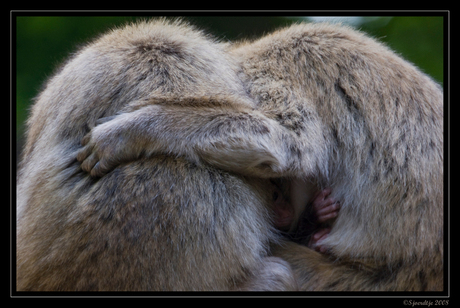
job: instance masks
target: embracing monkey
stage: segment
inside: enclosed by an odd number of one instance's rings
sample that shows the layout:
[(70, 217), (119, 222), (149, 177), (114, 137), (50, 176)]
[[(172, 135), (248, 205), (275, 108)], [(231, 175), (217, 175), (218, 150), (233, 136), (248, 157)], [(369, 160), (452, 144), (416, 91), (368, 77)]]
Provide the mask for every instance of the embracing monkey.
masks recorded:
[[(33, 107), (18, 186), (18, 290), (296, 290), (443, 290), (443, 164), (442, 90), (433, 81), (379, 43), (349, 28), (322, 24), (302, 24), (283, 29), (255, 41), (230, 45), (217, 43), (185, 24), (158, 21), (134, 25), (109, 33), (80, 51), (53, 77)], [(340, 200), (340, 213), (331, 227), (320, 232), (322, 254), (302, 245), (282, 239), (273, 226), (302, 230), (302, 213), (314, 194), (326, 195), (324, 187), (331, 187), (331, 200)], [(289, 191), (288, 206), (274, 207), (271, 178), (277, 178)]]
[[(83, 172), (76, 157), (81, 148), (81, 140), (97, 124), (136, 106), (147, 99), (155, 98), (166, 103), (179, 96), (189, 107), (206, 103), (227, 106), (256, 107), (236, 73), (241, 70), (227, 50), (228, 46), (217, 43), (199, 31), (183, 23), (160, 20), (114, 30), (82, 48), (52, 77), (34, 105), (28, 123), (27, 140), (18, 176), (17, 198), (17, 291), (80, 291), (281, 290), (298, 290), (298, 283), (288, 263), (279, 258), (270, 256), (270, 244), (281, 241), (281, 236), (274, 227), (275, 213), (273, 205), (287, 205), (282, 195), (273, 193), (281, 190), (268, 179), (242, 176), (167, 155), (157, 155), (122, 164), (102, 178), (96, 179)], [(119, 135), (119, 144), (124, 145), (126, 136)], [(184, 127), (185, 122), (173, 123)]]

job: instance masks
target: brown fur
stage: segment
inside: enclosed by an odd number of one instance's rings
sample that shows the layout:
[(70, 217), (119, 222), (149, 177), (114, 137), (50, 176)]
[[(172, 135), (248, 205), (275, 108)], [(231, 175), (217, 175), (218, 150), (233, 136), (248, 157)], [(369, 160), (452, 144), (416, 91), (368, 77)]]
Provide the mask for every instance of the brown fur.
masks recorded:
[[(113, 159), (124, 161), (140, 154), (170, 153), (185, 156), (198, 163), (202, 160), (223, 169), (263, 177), (294, 177), (300, 179), (312, 179), (321, 187), (332, 187), (334, 198), (341, 202), (341, 212), (325, 242), (331, 252), (330, 256), (321, 255), (305, 247), (285, 244), (274, 248), (274, 254), (289, 261), (300, 278), (302, 290), (443, 290), (443, 129), (442, 90), (432, 80), (382, 45), (360, 33), (345, 27), (322, 24), (300, 24), (281, 30), (253, 42), (238, 44), (229, 51), (239, 62), (242, 71), (237, 71), (256, 107), (226, 104), (211, 106), (207, 101), (201, 105), (186, 101), (178, 105), (179, 98), (160, 105), (154, 99), (143, 102), (141, 108), (135, 108), (94, 129), (85, 139), (86, 146), (79, 154), (82, 161), (89, 155), (94, 155), (81, 166), (95, 176), (103, 175), (116, 165)], [(115, 143), (119, 135), (129, 136), (127, 143)]]
[[(259, 104), (259, 109), (277, 118), (280, 124), (294, 132), (303, 139), (304, 145), (297, 153), (302, 171), (307, 175), (313, 174), (323, 186), (332, 188), (334, 197), (340, 200), (342, 205), (340, 214), (325, 244), (332, 250), (332, 263), (323, 256), (313, 257), (311, 252), (300, 246), (298, 251), (282, 247), (279, 255), (289, 261), (304, 260), (300, 263), (292, 263), (303, 279), (301, 288), (307, 290), (443, 290), (443, 119), (442, 90), (433, 81), (380, 44), (360, 33), (344, 27), (325, 25), (299, 25), (275, 33), (236, 51), (243, 58), (242, 63), (250, 93)], [(321, 139), (325, 140), (323, 156), (318, 157), (313, 169), (309, 167), (312, 153), (311, 148), (319, 146), (309, 140)], [(362, 280), (361, 266), (370, 269)], [(309, 261), (317, 257), (318, 263)]]
[[(206, 290), (247, 288), (258, 290), (260, 286), (274, 290), (295, 288), (289, 266), (283, 260), (267, 258), (268, 243), (272, 243), (273, 254), (290, 262), (303, 290), (443, 290), (442, 171), (442, 90), (427, 77), (383, 46), (359, 33), (347, 28), (327, 25), (298, 25), (278, 31), (257, 41), (226, 46), (204, 39), (198, 32), (156, 23), (130, 27), (103, 37), (76, 55), (51, 81), (34, 106), (29, 123), (29, 134), (18, 186), (18, 290)], [(326, 240), (332, 255), (327, 256), (293, 243), (278, 244), (270, 222), (270, 194), (267, 181), (239, 176), (234, 172), (263, 178), (280, 177), (313, 180), (319, 187), (332, 187), (334, 197), (341, 202), (341, 212)], [(73, 158), (83, 161), (82, 168), (97, 177), (112, 171), (98, 180), (83, 174)], [(184, 155), (188, 160), (163, 155)], [(84, 149), (80, 149), (79, 142), (84, 136)], [(233, 172), (218, 171), (209, 165)], [(151, 26), (157, 26), (152, 37)]]
[[(104, 291), (197, 290), (295, 290), (297, 286), (289, 265), (281, 259), (268, 256), (269, 244), (278, 238), (272, 227), (270, 181), (239, 176), (207, 166), (197, 165), (184, 159), (161, 155), (121, 164), (111, 173), (100, 179), (94, 179), (83, 172), (75, 158), (82, 139), (96, 124), (105, 121), (100, 127), (117, 120), (107, 121), (122, 110), (139, 107), (147, 98), (156, 98), (158, 103), (169, 98), (179, 98), (176, 104), (200, 101), (235, 106), (252, 104), (236, 74), (237, 67), (221, 46), (196, 30), (180, 22), (167, 23), (161, 20), (114, 30), (78, 51), (49, 82), (34, 104), (28, 124), (27, 142), (18, 178), (17, 259), (17, 291)], [(119, 135), (119, 143), (129, 136)]]
[[(339, 217), (325, 243), (332, 251), (332, 262), (301, 246), (297, 251), (285, 246), (275, 253), (289, 261), (303, 278), (301, 289), (310, 290), (443, 290), (443, 100), (441, 88), (424, 74), (380, 44), (360, 33), (344, 27), (325, 25), (298, 25), (272, 34), (248, 45), (241, 46), (235, 52), (240, 57), (248, 88), (252, 96), (259, 104), (258, 110), (277, 119), (280, 124), (299, 135), (303, 143), (296, 152), (300, 163), (299, 169), (307, 175), (313, 174), (321, 185), (332, 188), (334, 197), (340, 200), (342, 205)], [(312, 149), (321, 146), (324, 155), (318, 157)], [(314, 169), (310, 167), (312, 155), (315, 160)], [(368, 268), (367, 275), (363, 275), (362, 267)], [(324, 140), (320, 145), (311, 141)], [(282, 144), (275, 139), (274, 144)]]

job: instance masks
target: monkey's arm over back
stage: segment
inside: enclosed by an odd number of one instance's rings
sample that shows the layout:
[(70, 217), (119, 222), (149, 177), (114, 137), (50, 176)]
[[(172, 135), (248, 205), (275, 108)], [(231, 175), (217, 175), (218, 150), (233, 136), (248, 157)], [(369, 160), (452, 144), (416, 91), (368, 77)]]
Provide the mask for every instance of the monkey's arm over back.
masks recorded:
[(82, 169), (88, 172), (93, 176), (101, 176), (121, 163), (134, 160), (142, 156), (151, 156), (157, 154), (168, 154), (186, 157), (190, 160), (197, 163), (201, 160), (223, 169), (245, 174), (265, 177), (274, 175), (279, 176), (288, 171), (290, 164), (289, 150), (285, 148), (286, 141), (295, 137), (276, 122), (249, 108), (237, 108), (226, 106), (187, 106), (175, 104), (139, 104), (130, 112), (123, 113), (96, 127), (81, 141), (84, 147), (78, 154), (77, 158), (82, 164)]

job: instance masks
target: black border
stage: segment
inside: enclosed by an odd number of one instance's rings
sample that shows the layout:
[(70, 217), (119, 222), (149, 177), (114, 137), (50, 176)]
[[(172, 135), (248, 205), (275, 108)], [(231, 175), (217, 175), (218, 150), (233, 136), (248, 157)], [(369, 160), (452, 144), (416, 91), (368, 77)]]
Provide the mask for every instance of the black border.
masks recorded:
[[(450, 202), (450, 88), (450, 10), (361, 10), (297, 10), (293, 11), (277, 10), (202, 10), (196, 8), (194, 10), (180, 11), (167, 9), (157, 10), (52, 10), (43, 9), (21, 10), (10, 10), (10, 298), (115, 298), (119, 299), (130, 298), (230, 298), (293, 298), (302, 298), (326, 300), (340, 300), (342, 305), (344, 300), (358, 299), (367, 303), (376, 299), (383, 302), (389, 300), (402, 306), (435, 306), (438, 299), (437, 305), (445, 304), (442, 300), (449, 300), (448, 305), (452, 305), (450, 281)], [(16, 144), (16, 83), (16, 17), (23, 16), (123, 16), (127, 17), (184, 16), (277, 16), (305, 16), (317, 16), (444, 16), (444, 80), (443, 84), (444, 92), (444, 140), (448, 140), (444, 145), (444, 266), (444, 290), (440, 292), (270, 292), (125, 292), (17, 292), (15, 286), (16, 248), (16, 196), (13, 181), (16, 181), (16, 164), (19, 159), (15, 154)]]

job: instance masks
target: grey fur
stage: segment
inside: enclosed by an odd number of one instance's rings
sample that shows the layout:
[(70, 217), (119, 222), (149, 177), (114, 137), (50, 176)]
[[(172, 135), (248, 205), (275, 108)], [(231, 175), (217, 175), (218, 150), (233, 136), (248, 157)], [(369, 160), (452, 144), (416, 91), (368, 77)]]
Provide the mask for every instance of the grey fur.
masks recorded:
[[(19, 235), (28, 242), (18, 240), (18, 271), (33, 272), (31, 266), (44, 259), (59, 264), (49, 256), (65, 250), (59, 243), (71, 242), (58, 236), (65, 230), (72, 230), (71, 238), (78, 234), (61, 217), (85, 217), (73, 210), (76, 201), (98, 217), (91, 224), (98, 228), (108, 204), (123, 206), (139, 197), (147, 208), (148, 201), (186, 210), (185, 204), (198, 204), (203, 197), (208, 202), (206, 208), (223, 211), (217, 216), (232, 227), (210, 228), (218, 233), (227, 230), (219, 242), (225, 246), (220, 257), (237, 250), (237, 255), (224, 261), (226, 272), (214, 262), (198, 262), (196, 257), (221, 247), (204, 235), (213, 224), (196, 224), (212, 217), (202, 211), (183, 216), (170, 212), (162, 221), (174, 215), (187, 218), (176, 233), (179, 239), (195, 234), (192, 240), (166, 240), (163, 249), (176, 252), (180, 257), (164, 265), (155, 253), (136, 260), (153, 261), (156, 277), (140, 287), (159, 288), (154, 282), (171, 281), (166, 289), (224, 289), (249, 283), (257, 290), (260, 282), (251, 283), (251, 272), (264, 281), (265, 274), (257, 269), (258, 264), (269, 263), (267, 243), (272, 243), (272, 254), (290, 262), (302, 290), (443, 290), (443, 127), (442, 90), (432, 80), (379, 43), (349, 28), (324, 24), (300, 24), (273, 33), (253, 42), (243, 42), (230, 46), (208, 41), (181, 58), (189, 66), (171, 62), (172, 75), (160, 65), (146, 65), (155, 51), (169, 57), (178, 56), (177, 48), (154, 47), (131, 49), (122, 44), (146, 34), (137, 25), (102, 38), (76, 56), (50, 84), (40, 97), (33, 110), (19, 188), (22, 201)], [(341, 202), (340, 213), (325, 243), (332, 255), (322, 255), (306, 247), (287, 242), (281, 243), (271, 229), (268, 184), (262, 179), (272, 177), (311, 181), (320, 187), (331, 187), (335, 198)], [(162, 184), (172, 172), (183, 187), (173, 193), (151, 178), (158, 168)], [(205, 185), (190, 191), (190, 178), (202, 172), (215, 175)], [(30, 288), (50, 274), (39, 272), (25, 284)], [(82, 168), (101, 180), (96, 181), (78, 171), (78, 164), (71, 160), (76, 156), (82, 163)], [(175, 279), (174, 264), (190, 278)], [(100, 254), (89, 260), (101, 263), (101, 256), (112, 251), (99, 248)], [(114, 116), (106, 122), (93, 127), (99, 117)], [(101, 234), (110, 234), (120, 243), (119, 233), (105, 230)], [(91, 67), (88, 71), (82, 70), (82, 83), (78, 82), (78, 68)], [(113, 61), (100, 67), (96, 65), (101, 59)], [(283, 278), (292, 277), (289, 270), (282, 270)], [(185, 156), (177, 160), (159, 155)], [(119, 261), (126, 268), (135, 261)], [(91, 219), (86, 217), (81, 226), (90, 225)], [(71, 255), (83, 255), (79, 249), (63, 257)], [(79, 150), (78, 140), (82, 138), (85, 146)], [(159, 246), (145, 239), (153, 250)], [(109, 277), (97, 276), (99, 284)], [(182, 194), (203, 189), (204, 193)], [(162, 202), (155, 201), (159, 192), (162, 196)], [(95, 88), (102, 98), (94, 98)], [(90, 275), (81, 275), (83, 283)], [(250, 199), (238, 201), (241, 195)], [(219, 171), (211, 165), (231, 172)], [(218, 189), (209, 192), (209, 185)]]
[[(223, 46), (184, 23), (159, 20), (114, 30), (78, 51), (49, 82), (34, 104), (28, 124), (27, 144), (18, 178), (17, 263), (17, 290), (22, 291), (123, 291), (184, 290), (293, 289), (297, 287), (289, 266), (286, 262), (274, 257), (267, 258), (270, 242), (278, 238), (271, 225), (271, 194), (267, 189), (269, 181), (241, 177), (207, 166), (198, 166), (181, 158), (158, 156), (120, 165), (117, 170), (96, 181), (82, 171), (76, 157), (82, 138), (97, 124), (101, 127), (116, 120), (115, 115), (134, 101), (140, 102), (150, 97), (178, 97), (185, 93), (194, 99), (206, 95), (235, 97), (246, 96), (243, 85), (235, 73), (235, 66), (223, 50)], [(259, 284), (259, 278), (270, 272), (274, 283)]]

